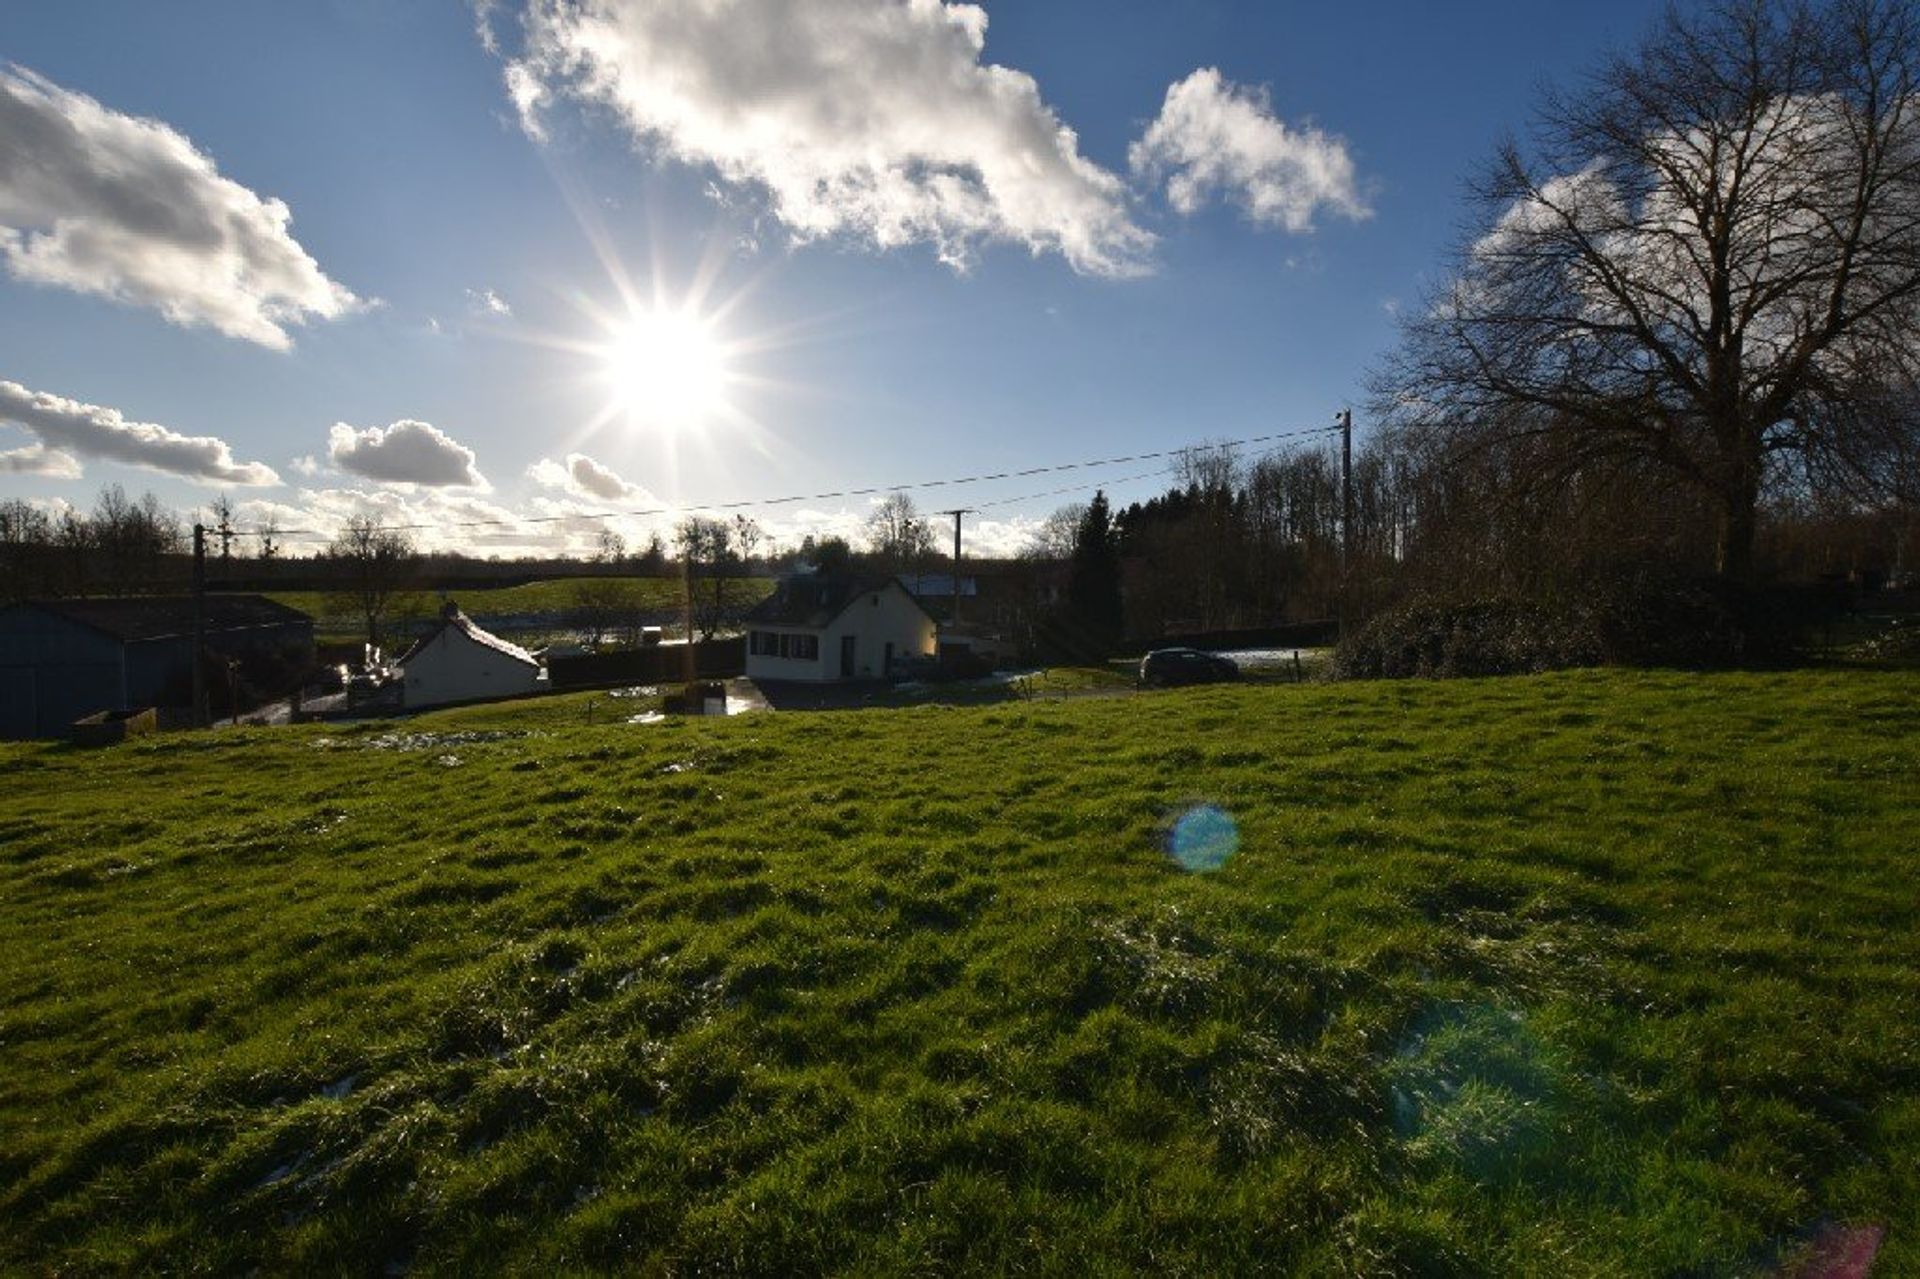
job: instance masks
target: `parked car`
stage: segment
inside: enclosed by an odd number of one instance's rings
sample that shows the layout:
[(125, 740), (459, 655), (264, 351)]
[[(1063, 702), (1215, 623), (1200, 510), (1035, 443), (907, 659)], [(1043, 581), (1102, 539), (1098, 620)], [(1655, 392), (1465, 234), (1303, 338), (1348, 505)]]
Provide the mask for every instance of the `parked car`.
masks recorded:
[(1236, 680), (1241, 675), (1238, 665), (1230, 659), (1191, 648), (1166, 648), (1149, 652), (1141, 660), (1137, 682), (1140, 687), (1185, 685)]

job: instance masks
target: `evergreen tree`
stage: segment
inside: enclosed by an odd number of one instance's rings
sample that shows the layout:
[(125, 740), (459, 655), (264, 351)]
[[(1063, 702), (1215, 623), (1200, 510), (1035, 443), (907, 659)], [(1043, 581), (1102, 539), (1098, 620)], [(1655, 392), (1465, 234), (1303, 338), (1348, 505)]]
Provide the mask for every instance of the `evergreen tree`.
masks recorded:
[(1087, 507), (1077, 527), (1070, 566), (1067, 599), (1068, 619), (1075, 636), (1093, 655), (1103, 656), (1117, 646), (1125, 632), (1117, 541), (1105, 492), (1098, 492)]

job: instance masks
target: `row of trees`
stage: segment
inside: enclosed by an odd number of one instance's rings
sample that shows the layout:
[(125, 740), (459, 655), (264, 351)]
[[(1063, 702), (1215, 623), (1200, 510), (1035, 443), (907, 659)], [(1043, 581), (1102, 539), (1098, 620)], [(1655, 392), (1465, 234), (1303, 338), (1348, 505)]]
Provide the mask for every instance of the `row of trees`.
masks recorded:
[[(1204, 445), (1185, 450), (1178, 463), (1178, 483), (1158, 496), (1113, 511), (1103, 492), (1089, 503), (1061, 508), (1040, 527), (1027, 552), (1030, 561), (1066, 563), (1066, 587), (1056, 621), (1077, 648), (1111, 648), (1124, 637), (1149, 638), (1159, 635), (1267, 627), (1289, 622), (1334, 619), (1343, 605), (1342, 482), (1338, 455), (1328, 449), (1297, 449), (1246, 460), (1232, 448)], [(1383, 589), (1382, 580), (1406, 552), (1413, 538), (1411, 487), (1396, 453), (1379, 447), (1361, 450), (1354, 463), (1355, 520), (1349, 608)]]
[[(1495, 596), (1568, 601), (1600, 585), (1712, 580), (1723, 570), (1724, 512), (1695, 486), (1658, 476), (1554, 471), (1555, 442), (1527, 437), (1488, 443), (1468, 457), (1410, 432), (1386, 430), (1358, 449), (1353, 459), (1354, 516), (1350, 546), (1343, 537), (1340, 456), (1334, 447), (1299, 449), (1246, 460), (1227, 448), (1189, 449), (1179, 483), (1157, 496), (1112, 511), (1102, 494), (1089, 504), (1061, 508), (1038, 530), (1026, 555), (1032, 563), (1064, 565), (1065, 591), (1052, 620), (1080, 650), (1112, 649), (1120, 640), (1362, 617), (1407, 597), (1462, 600)], [(1911, 505), (1863, 503), (1830, 493), (1823, 500), (1790, 491), (1765, 495), (1756, 506), (1753, 572), (1767, 582), (1875, 585), (1910, 579), (1920, 516)]]
[(118, 483), (101, 490), (90, 513), (67, 508), (56, 513), (18, 498), (0, 501), (0, 600), (9, 601), (41, 596), (141, 592), (181, 585), (184, 567), (178, 558), (188, 545), (183, 523), (149, 492), (132, 499)]

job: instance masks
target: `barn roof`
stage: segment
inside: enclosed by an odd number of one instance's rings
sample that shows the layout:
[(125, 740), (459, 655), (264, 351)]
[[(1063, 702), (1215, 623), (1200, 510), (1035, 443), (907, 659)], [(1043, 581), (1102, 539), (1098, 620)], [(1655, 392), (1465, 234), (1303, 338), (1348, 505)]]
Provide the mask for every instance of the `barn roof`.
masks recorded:
[(791, 575), (781, 580), (774, 592), (755, 605), (745, 616), (746, 623), (821, 629), (829, 625), (857, 599), (868, 593), (897, 588), (925, 612), (924, 606), (892, 578), (882, 576), (836, 575), (817, 573)]
[(481, 628), (462, 612), (455, 603), (450, 601), (443, 607), (441, 620), (414, 642), (394, 664), (403, 667), (448, 629), (456, 630), (474, 643), (495, 650), (510, 658), (538, 668), (540, 663), (529, 651)]
[[(19, 607), (36, 609), (128, 643), (189, 635), (194, 631), (195, 601), (192, 595), (158, 595), (138, 597), (100, 597), (29, 601)], [(313, 622), (307, 614), (257, 594), (208, 594), (204, 598), (206, 632), (210, 635), (225, 631)]]

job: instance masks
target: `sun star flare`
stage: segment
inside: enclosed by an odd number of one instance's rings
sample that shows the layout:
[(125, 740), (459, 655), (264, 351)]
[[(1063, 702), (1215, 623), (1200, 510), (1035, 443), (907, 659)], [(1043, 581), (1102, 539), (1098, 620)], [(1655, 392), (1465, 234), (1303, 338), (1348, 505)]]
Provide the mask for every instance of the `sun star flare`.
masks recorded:
[(615, 408), (632, 424), (676, 430), (697, 429), (725, 408), (729, 372), (725, 349), (705, 320), (689, 311), (658, 308), (633, 311), (614, 327), (599, 355)]

